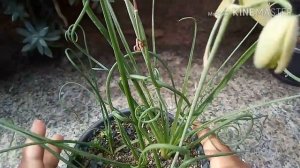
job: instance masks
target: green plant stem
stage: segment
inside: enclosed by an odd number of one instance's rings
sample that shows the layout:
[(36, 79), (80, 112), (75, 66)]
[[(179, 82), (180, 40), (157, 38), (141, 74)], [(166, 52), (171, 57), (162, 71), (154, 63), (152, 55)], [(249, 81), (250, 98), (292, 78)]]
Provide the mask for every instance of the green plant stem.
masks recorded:
[(144, 30), (140, 19), (138, 15), (138, 11), (136, 7), (137, 6), (133, 7), (132, 6), (128, 1), (129, 0), (125, 0), (125, 3), (127, 7), (128, 13), (135, 31), (137, 38), (143, 45), (141, 49), (142, 55), (144, 56), (144, 60), (146, 64), (152, 82), (155, 87), (156, 95), (158, 96), (159, 102), (164, 111), (165, 111), (164, 115), (163, 124), (164, 122), (163, 127), (165, 134), (164, 133), (165, 140), (169, 139), (169, 132), (170, 134), (169, 127), (169, 119), (167, 113), (167, 108), (164, 101), (163, 101), (161, 96), (160, 93), (160, 87), (158, 83), (157, 82), (150, 59), (149, 51), (147, 42)]
[[(239, 120), (250, 120), (251, 122), (251, 127), (247, 130), (246, 135), (249, 135), (249, 133), (252, 129), (253, 123), (253, 118), (251, 114), (246, 112), (240, 112), (238, 113), (234, 113), (237, 115), (231, 115), (228, 117), (225, 116), (224, 119), (219, 120), (220, 122), (217, 127), (212, 129), (207, 133), (201, 137), (191, 143), (190, 143), (188, 147), (191, 149), (198, 145), (201, 141), (210, 135), (217, 132), (223, 128), (234, 122), (235, 122)], [(242, 141), (246, 138), (244, 138), (240, 141)], [(240, 143), (239, 141), (238, 143)]]
[[(140, 73), (136, 65), (136, 63), (133, 57), (133, 55), (129, 48), (129, 46), (127, 42), (119, 24), (112, 8), (109, 5), (109, 9), (112, 16), (113, 20), (118, 32), (122, 42), (125, 48), (126, 52), (127, 52), (133, 66), (134, 72), (138, 74)], [(141, 82), (141, 86), (137, 81), (133, 80), (132, 81), (138, 92), (138, 93), (146, 105), (148, 105), (148, 100), (149, 102), (149, 104), (154, 105), (150, 94), (149, 91), (144, 83), (145, 82)], [(146, 97), (144, 93), (146, 93), (147, 96)], [(129, 69), (130, 71), (130, 67), (128, 67)]]
[[(160, 110), (160, 109), (154, 107), (150, 108), (144, 111), (144, 112), (139, 118), (138, 126), (145, 136), (148, 142), (150, 142), (150, 144), (154, 144), (155, 143), (152, 137), (151, 139), (147, 132), (143, 129), (142, 128), (142, 123), (150, 123), (150, 128), (152, 125), (152, 129), (156, 126), (155, 124), (151, 125), (153, 122), (153, 121), (157, 120), (160, 115), (156, 115), (158, 116), (151, 119), (148, 121), (142, 121), (143, 114), (147, 114), (149, 112), (153, 110)], [(157, 168), (161, 168), (160, 158), (159, 158), (158, 154), (158, 150), (153, 150), (155, 151), (154, 154), (154, 158)], [(159, 141), (158, 137), (157, 140)]]
[(145, 62), (153, 84), (154, 84), (157, 96), (158, 96), (160, 104), (164, 109), (166, 112), (165, 116), (164, 117), (164, 124), (165, 126), (163, 128), (165, 133), (168, 133), (163, 137), (166, 137), (167, 140), (169, 135), (168, 136), (169, 130), (168, 132), (169, 126), (168, 127), (169, 119), (167, 115), (167, 111), (166, 106), (162, 100), (159, 91), (159, 86), (156, 81), (155, 76), (153, 72), (153, 68), (151, 64), (149, 56), (149, 52), (146, 38), (144, 30), (140, 19), (138, 15), (138, 10), (132, 6), (132, 4), (127, 0), (123, 1), (125, 2), (129, 16), (136, 34), (137, 38), (143, 45), (143, 46), (141, 49), (142, 53), (144, 57)]
[[(207, 60), (209, 53), (211, 45), (212, 47), (213, 39), (214, 39), (216, 32), (217, 34), (217, 29), (221, 23), (222, 22), (222, 18), (224, 16), (217, 18), (217, 19), (214, 25), (210, 35), (208, 41), (206, 45), (206, 47), (203, 59), (204, 59), (203, 64), (206, 64), (206, 58)], [(181, 122), (181, 126), (177, 127), (175, 133), (173, 140), (174, 142), (177, 141), (177, 140), (180, 136), (184, 127), (183, 125), (186, 121), (183, 119)], [(202, 74), (201, 77), (203, 76)], [(174, 164), (174, 159), (173, 162)]]
[(71, 31), (71, 35), (73, 36), (71, 36), (73, 41), (77, 41), (74, 37), (73, 35), (75, 35), (75, 32), (77, 27), (81, 21), (86, 12), (87, 8), (89, 5), (89, 1), (85, 1), (84, 3), (83, 1), (83, 8), (76, 20), (73, 27)]
[(160, 91), (161, 86), (158, 83), (155, 76), (154, 72), (153, 65), (151, 64), (149, 51), (147, 43), (147, 41), (144, 29), (142, 24), (138, 15), (138, 10), (136, 9), (135, 8), (134, 13), (135, 22), (137, 30), (136, 34), (138, 39), (143, 43), (143, 48), (141, 48), (141, 51), (144, 57), (145, 62), (149, 73), (150, 75), (151, 81), (155, 87), (156, 95), (158, 96), (159, 102), (162, 108), (165, 112), (164, 114), (164, 118), (163, 122), (164, 124), (163, 128), (165, 133), (164, 135), (165, 141), (166, 143), (169, 138), (170, 129), (169, 126), (169, 119), (167, 111), (168, 111), (167, 107), (161, 96)]
[[(114, 52), (118, 67), (121, 78), (122, 85), (124, 86), (124, 89), (128, 104), (131, 111), (135, 111), (135, 106), (133, 100), (129, 86), (129, 85), (126, 72), (126, 67), (125, 69), (126, 64), (124, 58), (121, 53), (116, 34), (113, 22), (110, 14), (108, 5), (110, 5), (108, 1), (102, 0), (100, 0), (100, 2), (108, 31)], [(145, 142), (143, 141), (143, 137), (139, 129), (135, 126), (141, 149), (145, 149)], [(137, 123), (137, 119), (135, 115), (132, 113), (131, 117), (132, 117), (134, 123)]]
[[(208, 58), (207, 63), (204, 63), (204, 68), (201, 74), (201, 77), (199, 81), (195, 95), (190, 109), (189, 113), (183, 132), (181, 136), (180, 142), (178, 146), (181, 147), (183, 143), (189, 126), (190, 126), (194, 111), (196, 108), (197, 101), (199, 97), (203, 87), (205, 81), (206, 75), (207, 77), (208, 70), (217, 51), (223, 36), (225, 32), (227, 26), (231, 17), (231, 15), (225, 14), (220, 27), (220, 30), (217, 35), (213, 46)], [(171, 168), (174, 168), (176, 161), (178, 158), (179, 154), (178, 151), (175, 155), (175, 156), (172, 163)]]
[[(156, 47), (155, 32), (155, 0), (152, 0), (152, 15), (151, 19), (152, 29), (151, 28), (152, 32), (152, 49), (154, 54), (156, 54)], [(156, 65), (156, 57), (154, 60), (154, 65)]]
[[(186, 94), (187, 91), (188, 81), (191, 74), (192, 63), (193, 59), (195, 46), (196, 42), (197, 34), (197, 29), (198, 31), (196, 19), (191, 17), (187, 17), (179, 20), (180, 21), (188, 19), (192, 19), (194, 22), (194, 33), (193, 37), (192, 46), (190, 52), (188, 63), (185, 74), (184, 81), (182, 87), (182, 91), (180, 91), (184, 94)], [(183, 100), (183, 99), (184, 98), (180, 97), (179, 101), (176, 107), (177, 107), (175, 114), (175, 116), (174, 120), (172, 124), (171, 133), (172, 135), (176, 133), (177, 132), (175, 132), (178, 125), (178, 122), (179, 116), (182, 110)], [(170, 142), (172, 145), (175, 139), (175, 136), (172, 136), (170, 140)]]
[(124, 142), (126, 145), (131, 150), (132, 154), (137, 161), (139, 158), (139, 156), (137, 150), (135, 149), (134, 148), (130, 141), (130, 139), (125, 130), (124, 127), (118, 119), (116, 119), (116, 121), (120, 131), (120, 133), (124, 141)]
[[(112, 75), (115, 70), (117, 67), (117, 63), (115, 63), (112, 67), (107, 77), (106, 84), (106, 93), (109, 105), (111, 106), (109, 107), (113, 107), (113, 105), (111, 99), (111, 93), (110, 84), (112, 80)], [(164, 139), (163, 138), (160, 133), (159, 133), (162, 128), (158, 127), (160, 126), (155, 124), (150, 124), (151, 130), (152, 128), (153, 133), (157, 139), (158, 140)], [(151, 107), (150, 106), (147, 102), (146, 98), (144, 96), (143, 92), (138, 84), (137, 85), (135, 81), (137, 91), (140, 96), (141, 97), (143, 102), (145, 103), (147, 107)], [(134, 56), (141, 53), (136, 52), (132, 54)], [(125, 55), (124, 58), (128, 58), (129, 56), (130, 55)]]
[[(107, 29), (105, 27), (97, 17), (89, 5), (88, 5), (86, 9), (86, 12), (88, 16), (89, 16), (91, 20), (100, 32), (105, 38), (110, 45), (111, 45), (111, 43), (109, 35)], [(85, 4), (85, 2), (89, 1), (88, 2), (90, 1), (88, 0), (82, 0), (82, 3)]]
[(300, 78), (291, 73), (288, 69), (285, 69), (284, 71), (289, 77), (298, 82), (300, 82)]
[[(112, 80), (112, 75), (115, 70), (117, 67), (117, 63), (115, 63), (111, 68), (107, 77), (106, 84), (106, 93), (108, 101), (108, 103), (112, 108), (111, 93), (110, 84)], [(165, 142), (163, 141), (164, 137), (163, 134), (160, 133), (162, 129), (159, 125), (151, 123), (150, 126), (151, 129), (158, 142)], [(190, 104), (186, 97), (179, 92), (180, 91), (175, 90), (172, 86), (168, 86), (168, 85), (160, 81), (157, 81), (160, 86), (166, 88), (170, 90), (174, 93), (179, 95), (184, 100), (186, 104), (190, 105)], [(161, 60), (159, 56), (153, 53), (150, 53), (152, 57), (155, 57), (166, 69), (171, 79), (172, 79), (172, 75), (166, 64)], [(140, 55), (140, 52), (132, 52), (133, 56), (136, 57), (136, 56)], [(129, 55), (125, 55), (124, 57), (125, 59), (129, 57)], [(146, 105), (147, 107), (147, 101), (143, 100)], [(140, 91), (137, 86), (137, 92), (141, 92)], [(172, 85), (174, 86), (174, 82)], [(149, 117), (152, 118), (154, 117)]]
[(69, 55), (68, 52), (68, 50), (66, 50), (66, 55), (69, 60), (73, 66), (74, 66), (77, 71), (81, 73), (81, 74), (92, 88), (94, 94), (100, 106), (102, 115), (103, 115), (104, 119), (104, 123), (106, 130), (105, 128), (108, 137), (109, 147), (110, 147), (110, 151), (113, 152), (113, 143), (111, 131), (110, 123), (106, 107), (103, 100), (101, 96), (96, 82), (96, 85), (93, 80), (90, 80), (89, 76), (82, 71), (76, 64)]
[(219, 84), (211, 91), (205, 99), (197, 108), (194, 113), (194, 118), (193, 120), (197, 118), (200, 114), (204, 112), (204, 110), (214, 98), (214, 97), (218, 95), (222, 89), (226, 86), (229, 81), (241, 66), (254, 54), (256, 48), (257, 42), (256, 42), (250, 46), (246, 51), (238, 60), (227, 73), (223, 78)]
[[(238, 154), (237, 152), (230, 152), (226, 153), (220, 153), (213, 155), (204, 155), (193, 158), (190, 159), (185, 161), (182, 165), (179, 166), (179, 168), (185, 168), (190, 166), (191, 165), (195, 162), (205, 159), (209, 158), (218, 157), (230, 156)], [(241, 153), (240, 151), (239, 153)]]
[(213, 81), (217, 78), (219, 73), (225, 66), (232, 57), (238, 50), (242, 45), (255, 29), (257, 27), (258, 23), (256, 23), (247, 34), (240, 42), (231, 53), (222, 64), (218, 69), (217, 71), (209, 81), (206, 85), (205, 89), (204, 90), (210, 89), (209, 88), (209, 86), (211, 86)]

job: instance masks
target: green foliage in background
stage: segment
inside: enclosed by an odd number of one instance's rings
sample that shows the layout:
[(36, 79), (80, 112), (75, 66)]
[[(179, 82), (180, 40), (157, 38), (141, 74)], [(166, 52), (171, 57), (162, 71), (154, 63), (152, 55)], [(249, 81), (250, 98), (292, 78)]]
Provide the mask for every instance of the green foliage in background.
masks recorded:
[(33, 1), (33, 0), (26, 1), (14, 0), (0, 0), (0, 4), (3, 11), (3, 14), (11, 16), (11, 21), (23, 27), (17, 28), (16, 32), (24, 38), (22, 41), (24, 45), (21, 51), (25, 53), (36, 51), (38, 51), (41, 55), (45, 55), (49, 57), (53, 57), (52, 50), (53, 48), (59, 40), (61, 36), (64, 32), (62, 28), (62, 23), (57, 19), (54, 5), (53, 5), (51, 0), (44, 1), (40, 0)]
[(44, 26), (35, 27), (28, 22), (24, 22), (25, 28), (21, 28), (17, 29), (17, 32), (23, 36), (25, 37), (23, 41), (21, 41), (25, 44), (22, 49), (22, 52), (26, 52), (31, 51), (37, 49), (40, 54), (45, 55), (51, 57), (53, 56), (52, 52), (49, 47), (50, 42), (54, 42), (60, 39), (60, 34), (62, 33), (58, 30), (53, 30), (50, 32), (51, 29), (48, 28), (50, 27)]
[[(63, 47), (58, 41), (62, 39), (61, 37), (64, 33), (66, 28), (69, 26), (67, 18), (62, 13), (59, 0), (0, 0), (0, 9), (4, 12), (2, 13), (11, 17), (11, 21), (18, 25), (23, 26), (17, 29), (17, 33), (24, 38), (22, 41), (24, 45), (21, 51), (25, 53), (37, 51), (39, 54), (44, 55), (49, 57), (53, 57), (53, 49), (56, 47)], [(99, 0), (92, 0), (93, 4), (93, 9), (95, 9), (99, 12), (102, 12), (99, 4)], [(68, 5), (72, 6), (76, 5), (80, 5), (79, 0), (68, 0)], [(110, 0), (110, 2), (114, 2), (114, 0)]]

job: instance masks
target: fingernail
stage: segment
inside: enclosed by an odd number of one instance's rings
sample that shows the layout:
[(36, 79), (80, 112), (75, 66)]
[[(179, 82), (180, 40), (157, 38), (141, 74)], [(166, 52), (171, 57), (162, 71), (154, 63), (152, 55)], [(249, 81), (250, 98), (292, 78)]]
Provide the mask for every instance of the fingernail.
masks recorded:
[(41, 120), (37, 119), (35, 119), (32, 124), (31, 129), (32, 130), (34, 130), (34, 128), (44, 124), (45, 123)]
[(43, 121), (38, 119), (36, 119), (33, 121), (33, 125), (40, 123), (43, 123)]

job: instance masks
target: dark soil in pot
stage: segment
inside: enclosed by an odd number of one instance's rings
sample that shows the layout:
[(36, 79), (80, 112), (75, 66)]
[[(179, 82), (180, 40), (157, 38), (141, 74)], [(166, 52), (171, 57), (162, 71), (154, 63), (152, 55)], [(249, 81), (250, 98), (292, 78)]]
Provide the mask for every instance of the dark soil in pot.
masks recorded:
[[(110, 155), (100, 150), (95, 147), (94, 148), (82, 145), (76, 145), (75, 148), (91, 153), (95, 155), (103, 156), (106, 158), (114, 160), (125, 163), (129, 163), (135, 165), (136, 163), (135, 158), (131, 155), (131, 151), (127, 148), (123, 148), (114, 155)], [(104, 128), (104, 123), (102, 119), (93, 125), (83, 134), (79, 140), (81, 142), (90, 142), (95, 141), (103, 147), (108, 146), (108, 142), (103, 132)], [(89, 168), (110, 168), (114, 166), (109, 165), (105, 165), (101, 162), (87, 159), (88, 158), (83, 158), (79, 156), (73, 156), (69, 159), (75, 166), (81, 167), (80, 164), (84, 167)], [(113, 133), (113, 140), (117, 148), (123, 145), (121, 134), (118, 131), (116, 122), (112, 122), (111, 125)], [(137, 139), (134, 129), (132, 125), (128, 123), (122, 123), (129, 136), (131, 140)], [(198, 168), (209, 168), (209, 162), (206, 160), (204, 160), (190, 167)], [(202, 145), (198, 145), (192, 152), (191, 155), (196, 156), (203, 155)], [(152, 168), (156, 167), (154, 159), (152, 156), (148, 156), (148, 162), (147, 167)], [(161, 158), (162, 162), (161, 161), (162, 167), (166, 168), (170, 166), (173, 159), (165, 160)], [(124, 110), (123, 114), (129, 117), (130, 113), (128, 110)], [(169, 114), (170, 119), (173, 120), (173, 115)], [(109, 120), (113, 121), (114, 119), (111, 115)], [(178, 160), (182, 160), (181, 156)]]

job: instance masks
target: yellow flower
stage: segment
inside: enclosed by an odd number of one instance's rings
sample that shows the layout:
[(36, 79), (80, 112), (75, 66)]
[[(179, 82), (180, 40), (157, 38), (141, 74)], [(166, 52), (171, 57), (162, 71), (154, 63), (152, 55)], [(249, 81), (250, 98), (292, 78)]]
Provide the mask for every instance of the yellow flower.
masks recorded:
[(254, 65), (258, 68), (263, 68), (267, 67), (268, 68), (275, 69), (275, 73), (281, 73), (288, 65), (293, 53), (294, 49), (296, 46), (298, 35), (298, 17), (294, 15), (290, 15), (285, 13), (281, 13), (277, 15), (270, 20), (263, 29), (258, 40), (257, 48), (254, 57)]

